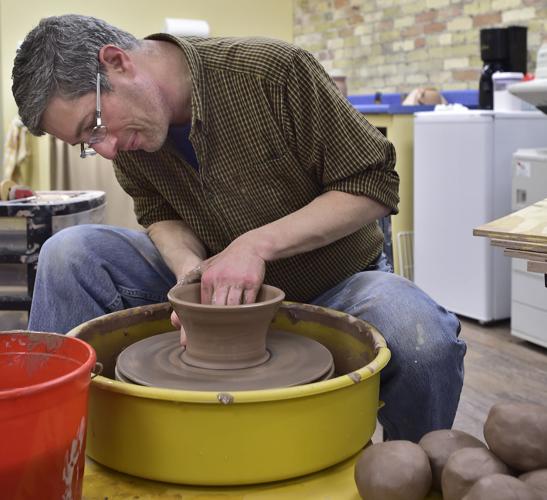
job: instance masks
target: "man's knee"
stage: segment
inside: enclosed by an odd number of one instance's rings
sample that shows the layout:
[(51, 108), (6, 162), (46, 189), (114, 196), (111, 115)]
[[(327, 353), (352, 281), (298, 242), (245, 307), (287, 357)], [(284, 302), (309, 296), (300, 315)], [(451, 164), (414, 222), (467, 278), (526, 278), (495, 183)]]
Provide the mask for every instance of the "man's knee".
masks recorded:
[(54, 270), (60, 268), (66, 268), (73, 263), (83, 265), (88, 254), (96, 250), (95, 245), (92, 243), (97, 240), (98, 233), (101, 229), (101, 225), (79, 225), (66, 228), (56, 233), (43, 244), (39, 256), (39, 266)]
[(413, 283), (395, 274), (371, 271), (359, 274), (352, 285), (355, 291), (353, 304), (346, 312), (370, 322), (379, 329), (397, 356), (412, 357), (416, 355), (423, 361), (429, 359), (432, 364), (447, 358), (462, 357), (465, 352), (465, 344), (457, 338), (460, 328), (459, 321), (455, 315), (447, 311)]

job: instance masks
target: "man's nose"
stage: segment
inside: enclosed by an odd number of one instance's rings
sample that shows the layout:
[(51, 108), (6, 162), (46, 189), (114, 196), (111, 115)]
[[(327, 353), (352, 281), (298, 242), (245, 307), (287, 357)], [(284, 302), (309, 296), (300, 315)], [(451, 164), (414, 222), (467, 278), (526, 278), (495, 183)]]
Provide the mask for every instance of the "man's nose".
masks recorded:
[(106, 138), (102, 141), (91, 146), (99, 155), (106, 159), (113, 160), (117, 154), (118, 148), (118, 141), (116, 137), (109, 133)]

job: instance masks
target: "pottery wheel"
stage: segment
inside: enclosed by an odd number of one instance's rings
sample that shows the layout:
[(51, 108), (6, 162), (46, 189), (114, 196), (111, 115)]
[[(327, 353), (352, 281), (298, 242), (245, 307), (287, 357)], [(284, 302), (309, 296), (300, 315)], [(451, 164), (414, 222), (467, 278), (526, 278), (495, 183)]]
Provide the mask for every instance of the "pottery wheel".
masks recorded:
[(146, 338), (129, 346), (118, 355), (116, 370), (116, 378), (122, 381), (147, 386), (186, 390), (219, 391), (252, 390), (285, 387), (305, 384), (330, 378), (335, 370), (332, 355), (328, 349), (315, 340), (302, 336), (282, 331), (270, 331), (267, 340), (267, 349), (271, 356), (261, 365), (240, 369), (207, 369), (187, 365), (181, 358), (185, 348), (179, 344), (180, 331), (173, 331)]

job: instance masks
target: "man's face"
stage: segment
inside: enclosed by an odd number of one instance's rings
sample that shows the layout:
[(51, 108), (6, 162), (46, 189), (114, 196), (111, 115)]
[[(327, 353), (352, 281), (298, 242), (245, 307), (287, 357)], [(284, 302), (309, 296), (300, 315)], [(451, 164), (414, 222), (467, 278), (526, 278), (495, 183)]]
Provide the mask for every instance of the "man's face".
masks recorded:
[[(101, 111), (102, 123), (107, 129), (107, 135), (104, 140), (91, 146), (98, 154), (108, 159), (114, 159), (118, 151), (139, 150), (154, 152), (161, 148), (166, 139), (169, 125), (169, 115), (158, 89), (150, 82), (134, 78), (130, 80), (115, 73), (110, 80), (112, 92), (101, 92)], [(70, 144), (87, 143), (92, 130), (96, 123), (96, 93), (92, 92), (76, 99), (67, 100), (57, 96), (51, 99), (43, 115), (43, 127), (45, 131)]]

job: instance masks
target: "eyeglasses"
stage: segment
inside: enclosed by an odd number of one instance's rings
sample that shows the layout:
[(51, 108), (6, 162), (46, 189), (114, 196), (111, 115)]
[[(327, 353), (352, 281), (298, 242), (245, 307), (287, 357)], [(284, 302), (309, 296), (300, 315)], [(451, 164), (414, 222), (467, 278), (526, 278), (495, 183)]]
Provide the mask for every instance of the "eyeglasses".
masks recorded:
[(90, 146), (101, 142), (107, 137), (107, 126), (102, 125), (101, 116), (100, 84), (100, 72), (97, 73), (96, 94), (96, 124), (91, 132), (88, 143), (88, 147), (85, 147), (84, 142), (81, 143), (81, 149), (80, 158), (86, 158), (90, 156), (96, 155), (96, 151)]

